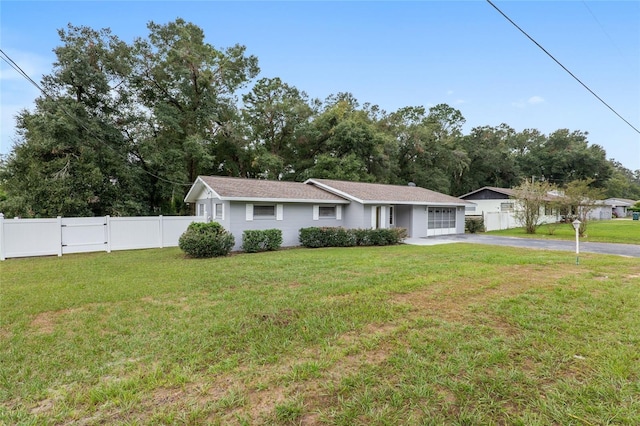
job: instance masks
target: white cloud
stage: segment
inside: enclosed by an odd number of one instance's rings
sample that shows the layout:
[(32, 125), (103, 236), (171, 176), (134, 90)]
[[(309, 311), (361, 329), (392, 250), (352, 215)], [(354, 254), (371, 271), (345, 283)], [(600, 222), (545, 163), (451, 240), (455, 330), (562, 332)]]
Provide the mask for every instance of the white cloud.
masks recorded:
[(528, 106), (529, 105), (535, 105), (540, 104), (545, 102), (544, 98), (541, 97), (536, 95), (531, 97), (525, 101), (525, 100), (521, 99), (517, 101), (512, 102), (512, 106), (517, 108), (522, 109)]
[(531, 105), (539, 104), (544, 102), (544, 100), (542, 97), (538, 96), (533, 96), (528, 99), (527, 103)]

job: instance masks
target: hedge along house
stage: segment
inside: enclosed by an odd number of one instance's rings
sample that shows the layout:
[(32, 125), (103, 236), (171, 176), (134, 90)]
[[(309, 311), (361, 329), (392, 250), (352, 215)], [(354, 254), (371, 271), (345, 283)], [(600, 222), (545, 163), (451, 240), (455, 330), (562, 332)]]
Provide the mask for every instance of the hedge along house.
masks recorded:
[(283, 246), (299, 246), (299, 229), (307, 227), (381, 228), (400, 227), (407, 229), (410, 238), (464, 233), (464, 208), (467, 202), (444, 194), (418, 187), (318, 179), (309, 179), (305, 183), (211, 176), (198, 176), (185, 198), (185, 202), (196, 204), (196, 215), (221, 223), (236, 239), (234, 250), (242, 246), (242, 235), (245, 230), (281, 229), (283, 236)]
[(378, 228), (401, 227), (407, 229), (409, 237), (413, 238), (464, 233), (465, 225), (464, 217), (465, 207), (469, 203), (454, 197), (410, 184), (406, 186), (332, 180), (324, 179), (310, 179), (305, 182), (352, 201), (344, 212), (346, 226), (350, 228)]
[(283, 246), (299, 246), (299, 228), (315, 226), (345, 226), (342, 216), (344, 206), (348, 205), (349, 201), (313, 186), (298, 182), (277, 181), (213, 176), (198, 176), (185, 198), (185, 202), (196, 204), (196, 216), (205, 216), (208, 221), (217, 221), (235, 237), (235, 250), (241, 249), (244, 230), (262, 230), (276, 228), (282, 230)]

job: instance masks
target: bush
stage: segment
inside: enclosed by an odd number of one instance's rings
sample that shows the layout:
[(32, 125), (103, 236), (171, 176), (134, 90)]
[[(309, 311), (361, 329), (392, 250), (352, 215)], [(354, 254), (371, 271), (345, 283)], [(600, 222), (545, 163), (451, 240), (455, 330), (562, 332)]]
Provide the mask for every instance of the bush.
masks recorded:
[(350, 231), (340, 227), (311, 227), (309, 228), (302, 228), (299, 232), (299, 238), (302, 245), (309, 248), (332, 247), (345, 247), (354, 246), (356, 242), (355, 237)]
[(465, 231), (469, 233), (485, 232), (484, 231), (484, 223), (483, 218), (465, 218)]
[(235, 240), (232, 234), (227, 231), (217, 222), (204, 223), (200, 222), (192, 222), (179, 239), (179, 247), (188, 255), (195, 258), (203, 258), (223, 256), (228, 255), (235, 244)]
[(267, 230), (247, 230), (243, 232), (243, 240), (242, 249), (248, 253), (253, 253), (265, 251), (273, 251), (279, 249), (282, 244), (282, 231), (278, 229), (269, 229)]
[(339, 227), (312, 227), (310, 228), (302, 228), (299, 233), (301, 245), (308, 248), (331, 247), (371, 246), (379, 246), (399, 244), (407, 237), (407, 231), (403, 228), (377, 229), (346, 229)]

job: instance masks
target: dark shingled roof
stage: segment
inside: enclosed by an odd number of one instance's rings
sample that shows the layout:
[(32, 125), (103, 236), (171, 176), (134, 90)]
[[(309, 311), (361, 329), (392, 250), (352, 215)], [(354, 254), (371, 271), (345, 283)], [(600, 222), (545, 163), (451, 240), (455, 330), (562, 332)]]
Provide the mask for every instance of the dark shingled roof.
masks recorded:
[(325, 179), (309, 179), (307, 182), (318, 186), (342, 196), (365, 203), (371, 203), (378, 202), (386, 204), (441, 204), (458, 205), (471, 204), (458, 198), (416, 186), (400, 185), (394, 185), (371, 183), (345, 181)]
[(261, 199), (323, 200), (339, 202), (345, 202), (344, 198), (337, 196), (313, 186), (298, 182), (264, 180), (241, 178), (214, 176), (198, 176), (202, 180), (222, 198), (251, 199)]
[[(511, 198), (516, 198), (517, 196), (516, 190), (509, 188), (503, 188), (488, 186), (486, 186), (479, 189), (463, 195), (459, 198), (464, 199), (469, 196), (480, 192), (486, 190), (487, 190), (502, 194), (509, 196)], [(546, 196), (542, 198), (545, 201), (554, 201), (563, 198), (563, 196), (552, 192), (548, 192)]]

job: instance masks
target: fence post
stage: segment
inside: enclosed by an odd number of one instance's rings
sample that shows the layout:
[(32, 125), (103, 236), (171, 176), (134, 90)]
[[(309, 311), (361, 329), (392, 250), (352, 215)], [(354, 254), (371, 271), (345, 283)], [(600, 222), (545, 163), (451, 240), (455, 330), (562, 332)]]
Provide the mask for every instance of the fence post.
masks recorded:
[(4, 237), (4, 214), (0, 212), (0, 261), (5, 261), (4, 244), (5, 246)]
[(159, 244), (159, 248), (164, 248), (163, 245), (163, 232), (164, 228), (163, 219), (163, 215), (160, 215), (159, 218), (159, 237), (160, 239)]
[(62, 252), (63, 248), (62, 244), (63, 244), (62, 232), (63, 232), (62, 224), (62, 220), (61, 216), (57, 216), (58, 234), (59, 239), (58, 250), (58, 257), (61, 257), (63, 253)]
[(107, 253), (111, 253), (111, 224), (110, 215), (106, 215), (108, 216), (105, 216), (105, 221), (106, 227), (105, 225), (105, 230), (106, 236), (105, 234), (106, 240), (106, 251)]

